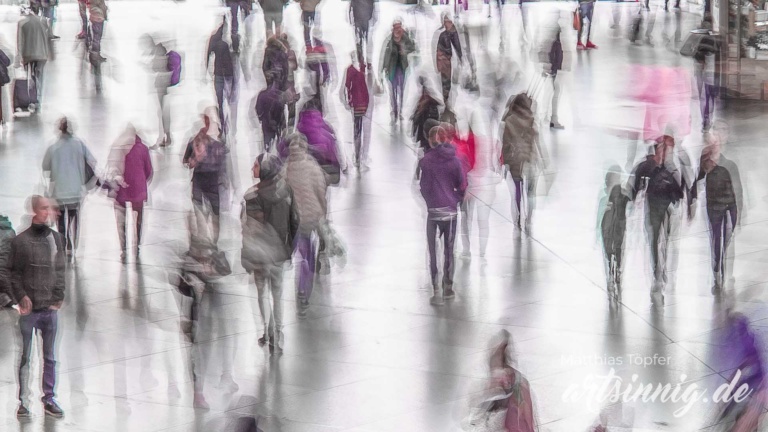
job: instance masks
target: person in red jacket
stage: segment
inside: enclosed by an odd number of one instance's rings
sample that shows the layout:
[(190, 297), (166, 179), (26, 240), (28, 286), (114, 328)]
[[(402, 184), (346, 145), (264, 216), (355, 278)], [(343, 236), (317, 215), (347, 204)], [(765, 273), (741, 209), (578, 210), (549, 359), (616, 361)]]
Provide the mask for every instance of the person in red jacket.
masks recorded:
[(367, 83), (368, 76), (371, 72), (362, 61), (362, 54), (359, 50), (351, 54), (352, 62), (345, 72), (342, 102), (350, 108), (353, 114), (355, 155), (355, 165), (359, 170), (362, 157), (368, 150), (362, 148), (363, 121), (369, 105), (369, 91)]

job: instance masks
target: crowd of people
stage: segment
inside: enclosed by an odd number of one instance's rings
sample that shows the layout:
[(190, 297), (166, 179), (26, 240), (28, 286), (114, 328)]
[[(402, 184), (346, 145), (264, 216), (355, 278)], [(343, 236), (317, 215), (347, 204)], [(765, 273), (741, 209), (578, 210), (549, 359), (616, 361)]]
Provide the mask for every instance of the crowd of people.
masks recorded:
[[(572, 51), (597, 49), (591, 39), (594, 0), (579, 0), (575, 23), (578, 44), (568, 48), (561, 17), (543, 30), (524, 28), (524, 39), (536, 32), (539, 65), (526, 90), (509, 93), (512, 72), (491, 58), (459, 11), (442, 10), (432, 47), (424, 46), (402, 18), (395, 19), (378, 51), (373, 36), (380, 5), (372, 0), (351, 0), (348, 9), (355, 45), (341, 79), (336, 80), (336, 53), (322, 35), (318, 0), (299, 0), (303, 47), (295, 47), (283, 21), (286, 3), (276, 0), (259, 0), (266, 30), (264, 35), (248, 35), (240, 24), (255, 12), (250, 1), (226, 0), (227, 11), (208, 40), (204, 57), (206, 74), (211, 76), (217, 103), (202, 111), (199, 127), (184, 147), (182, 163), (190, 170), (189, 247), (175, 266), (173, 284), (190, 305), (182, 328), (193, 343), (197, 335), (200, 303), (212, 285), (232, 272), (234, 257), (219, 249), (223, 217), (233, 210), (235, 166), (231, 151), (237, 136), (240, 78), (262, 71), (265, 82), (248, 113), (261, 128), (260, 153), (250, 166), (255, 184), (238, 197), (241, 245), (238, 261), (256, 287), (262, 330), (258, 343), (278, 355), (284, 349), (283, 274), (293, 263), (298, 317), (307, 316), (317, 273), (330, 270), (330, 258), (343, 260), (346, 246), (329, 221), (329, 188), (340, 185), (350, 169), (337, 129), (349, 127), (353, 138), (352, 164), (361, 173), (369, 171), (375, 97), (388, 92), (392, 129), (408, 124), (418, 161), (413, 175), (426, 209), (426, 240), (432, 305), (440, 306), (460, 295), (462, 287), (454, 282), (456, 238), (460, 231), (462, 259), (472, 259), (473, 221), (477, 219), (478, 256), (484, 260), (491, 235), (489, 220), (499, 183), (508, 184), (511, 200), (511, 219), (517, 234), (532, 236), (536, 201), (550, 158), (542, 139), (542, 124), (554, 133), (565, 128), (558, 113), (563, 72), (570, 71)], [(8, 218), (0, 218), (0, 298), (4, 306), (17, 308), (22, 342), (17, 417), (29, 417), (28, 367), (35, 330), (42, 336), (44, 408), (47, 415), (62, 417), (64, 412), (55, 399), (57, 312), (65, 300), (67, 265), (76, 265), (83, 198), (94, 190), (102, 191), (113, 200), (123, 264), (140, 258), (145, 207), (154, 172), (151, 153), (173, 147), (171, 115), (164, 96), (182, 81), (182, 58), (170, 45), (145, 34), (140, 43), (149, 56), (158, 95), (160, 135), (154, 144), (131, 125), (114, 142), (103, 170), (66, 116), (57, 123), (58, 136), (40, 163), (48, 186), (46, 193), (29, 197), (30, 226), (16, 234)], [(628, 217), (635, 206), (644, 208), (652, 275), (651, 298), (662, 305), (666, 286), (673, 282), (675, 246), (685, 219), (695, 218), (700, 183), (704, 186), (712, 252), (712, 294), (719, 295), (733, 282), (727, 252), (744, 207), (739, 169), (724, 153), (729, 140), (728, 124), (716, 118), (717, 82), (711, 66), (720, 46), (712, 36), (693, 54), (701, 107), (705, 146), (696, 167), (681, 143), (686, 129), (674, 115), (648, 113), (654, 128), (643, 131), (647, 152), (626, 177), (618, 164), (606, 172), (604, 196), (599, 206), (599, 227), (605, 260), (606, 290), (612, 299), (621, 300)], [(510, 334), (503, 333), (490, 355), (491, 383), (470, 417), (477, 431), (534, 431), (537, 420), (530, 385), (513, 363)], [(52, 59), (56, 2), (35, 0), (25, 8), (18, 26), (18, 62), (26, 67), (30, 78), (15, 86), (26, 86), (27, 101), (13, 108), (40, 110), (44, 64)], [(75, 37), (88, 40), (91, 64), (104, 63), (100, 47), (108, 10), (104, 0), (78, 0), (82, 31)], [(194, 405), (207, 409), (201, 374), (196, 370)], [(349, 113), (335, 127), (326, 115), (336, 102)], [(260, 68), (240, 73), (252, 64), (242, 58), (253, 54), (257, 46), (264, 51)], [(408, 80), (415, 83), (416, 106), (407, 107), (405, 91)], [(486, 73), (478, 73), (477, 62), (484, 62)], [(701, 27), (711, 26), (711, 18), (705, 17)], [(339, 101), (331, 99), (337, 85)]]

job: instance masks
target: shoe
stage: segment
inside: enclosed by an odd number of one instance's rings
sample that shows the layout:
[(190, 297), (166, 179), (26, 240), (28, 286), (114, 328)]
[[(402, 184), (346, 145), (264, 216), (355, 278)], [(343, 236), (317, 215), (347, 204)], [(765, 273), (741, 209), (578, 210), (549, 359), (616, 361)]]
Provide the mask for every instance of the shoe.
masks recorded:
[(264, 346), (264, 345), (269, 343), (269, 339), (266, 333), (264, 335), (257, 340), (259, 346)]
[(430, 300), (430, 304), (432, 305), (439, 306), (444, 304), (444, 301), (442, 296), (440, 296), (440, 290), (436, 285), (433, 290), (433, 294)]
[(63, 411), (56, 402), (56, 401), (52, 399), (44, 403), (45, 414), (52, 417), (57, 418), (61, 418), (65, 415)]
[(651, 39), (650, 38), (646, 38), (645, 41), (645, 43), (651, 47), (654, 47), (654, 45)]
[(449, 300), (455, 298), (455, 292), (452, 287), (452, 286), (449, 285), (445, 285), (448, 287), (444, 289), (443, 297), (444, 299)]
[(564, 129), (564, 126), (558, 122), (550, 122), (550, 127), (551, 129), (562, 130)]
[(210, 410), (210, 406), (209, 405), (202, 394), (203, 393), (195, 393), (193, 401), (193, 407), (196, 409), (207, 410), (205, 411)]
[(587, 48), (580, 42), (578, 42), (577, 46), (577, 50), (584, 50)]
[(54, 40), (60, 39), (60, 36), (56, 35), (51, 35), (51, 39)]
[(86, 33), (81, 31), (81, 32), (76, 35), (76, 39), (80, 40), (85, 39)]
[(586, 45), (586, 49), (596, 49), (598, 48), (595, 44), (590, 41), (588, 41)]
[(29, 410), (22, 404), (20, 404), (17, 410), (16, 414), (17, 418), (28, 418), (31, 416)]

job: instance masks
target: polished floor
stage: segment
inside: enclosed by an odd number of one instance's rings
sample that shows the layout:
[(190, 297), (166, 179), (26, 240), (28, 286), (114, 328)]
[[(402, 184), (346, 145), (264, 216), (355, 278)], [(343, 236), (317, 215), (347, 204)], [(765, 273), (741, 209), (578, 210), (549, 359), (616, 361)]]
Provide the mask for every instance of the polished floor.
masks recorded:
[[(390, 127), (387, 97), (377, 97), (370, 170), (359, 175), (353, 168), (331, 192), (330, 215), (347, 248), (346, 263), (336, 262), (330, 273), (319, 275), (307, 318), (297, 317), (292, 271), (285, 271), (285, 353), (273, 357), (255, 342), (262, 332), (254, 286), (239, 266), (238, 200), (224, 219), (221, 245), (235, 265), (234, 273), (206, 292), (197, 343), (193, 346), (180, 332), (180, 297), (171, 285), (178, 255), (186, 250), (189, 174), (181, 163), (182, 144), (198, 120), (201, 108), (215, 101), (210, 80), (203, 80), (203, 47), (216, 22), (214, 2), (113, 2), (104, 42), (104, 91), (98, 95), (75, 34), (79, 23), (74, 5), (62, 5), (57, 26), (56, 59), (47, 65), (43, 112), (7, 121), (0, 138), (0, 209), (18, 226), (24, 214), (24, 198), (39, 191), (41, 155), (54, 138), (54, 121), (64, 113), (75, 120), (78, 132), (103, 164), (114, 139), (130, 121), (153, 142), (158, 133), (157, 102), (137, 37), (147, 31), (177, 42), (176, 49), (184, 55), (184, 82), (170, 93), (174, 147), (151, 153), (155, 167), (141, 259), (121, 264), (112, 205), (105, 195), (91, 194), (85, 201), (80, 251), (68, 271), (68, 295), (60, 314), (57, 394), (66, 415), (61, 421), (44, 417), (40, 404), (32, 404), (33, 419), (19, 423), (15, 417), (17, 348), (14, 312), (0, 312), (0, 431), (106, 432), (111, 431), (226, 431), (240, 415), (258, 416), (263, 431), (302, 432), (460, 431), (472, 398), (488, 379), (489, 341), (503, 328), (512, 334), (517, 365), (530, 382), (540, 431), (585, 431), (603, 407), (585, 398), (564, 402), (565, 390), (592, 374), (607, 374), (606, 357), (624, 359), (615, 372), (627, 381), (636, 373), (643, 382), (695, 383), (711, 391), (727, 380), (736, 365), (720, 361), (723, 320), (729, 307), (748, 316), (758, 335), (768, 333), (768, 295), (768, 211), (765, 137), (768, 108), (758, 103), (733, 102), (717, 111), (732, 129), (726, 153), (741, 169), (745, 199), (744, 220), (734, 240), (733, 275), (722, 297), (712, 296), (708, 233), (703, 207), (674, 242), (680, 257), (663, 305), (652, 303), (641, 205), (630, 215), (623, 301), (613, 304), (606, 294), (601, 253), (596, 234), (598, 201), (606, 168), (615, 163), (626, 168), (642, 157), (644, 149), (624, 133), (642, 127), (642, 106), (631, 97), (630, 64), (692, 66), (661, 41), (669, 15), (658, 10), (654, 46), (633, 44), (610, 28), (612, 3), (598, 3), (593, 38), (600, 49), (573, 54), (572, 71), (563, 74), (562, 131), (541, 130), (549, 158), (546, 195), (539, 196), (531, 234), (516, 233), (510, 215), (511, 201), (508, 186), (499, 181), (492, 207), (488, 253), (479, 257), (477, 227), (473, 227), (471, 259), (457, 259), (456, 298), (442, 306), (431, 306), (425, 242), (425, 211), (413, 178), (416, 155), (406, 127)], [(701, 402), (680, 418), (673, 415), (679, 403), (630, 403), (607, 410), (612, 430), (714, 431), (716, 406)], [(242, 80), (234, 156), (238, 198), (252, 182), (248, 168), (261, 147), (260, 132), (249, 122), (249, 109), (264, 80), (258, 72), (251, 80)], [(518, 80), (510, 84), (509, 93), (524, 89), (537, 67), (524, 52), (517, 5), (506, 5), (506, 50)], [(374, 39), (378, 47), (395, 15), (417, 30), (424, 60), (431, 57), (426, 47), (439, 18), (414, 15), (398, 3), (381, 2)], [(325, 38), (333, 44), (341, 69), (354, 44), (343, 1), (325, 0), (321, 18)], [(690, 99), (693, 130), (681, 143), (696, 161), (702, 144), (697, 96)], [(534, 24), (543, 24), (559, 10), (568, 29), (571, 4), (543, 3), (531, 7)], [(335, 97), (329, 119), (351, 152), (351, 122)], [(203, 371), (209, 411), (193, 409), (192, 367)], [(0, 32), (5, 45), (15, 41), (16, 8), (0, 8)], [(299, 10), (292, 2), (284, 17), (296, 41), (300, 41)], [(631, 359), (655, 355), (669, 359), (669, 364), (635, 365)], [(698, 15), (683, 11), (683, 35), (697, 23)], [(260, 64), (258, 43), (241, 58)], [(636, 4), (621, 4), (625, 27)], [(498, 46), (498, 31), (490, 31), (488, 47)], [(3, 112), (9, 113), (8, 88), (3, 88)], [(254, 34), (264, 31), (260, 15), (255, 15)], [(459, 93), (457, 107), (474, 101)], [(569, 29), (565, 38), (570, 49), (576, 36)], [(535, 40), (533, 25), (527, 39)]]

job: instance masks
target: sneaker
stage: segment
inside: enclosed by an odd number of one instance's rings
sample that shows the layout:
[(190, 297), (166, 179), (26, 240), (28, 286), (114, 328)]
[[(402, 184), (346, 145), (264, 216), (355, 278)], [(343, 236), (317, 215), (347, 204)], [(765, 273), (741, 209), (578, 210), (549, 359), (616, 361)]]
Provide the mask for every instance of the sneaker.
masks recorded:
[(550, 127), (551, 129), (562, 130), (564, 129), (564, 126), (558, 122), (550, 122)]
[(439, 306), (444, 304), (444, 301), (442, 296), (440, 296), (440, 289), (436, 287), (433, 290), (433, 294), (430, 300), (430, 304), (432, 305)]
[(584, 50), (587, 48), (580, 42), (578, 42), (577, 46), (577, 50)]
[(57, 40), (60, 39), (60, 36), (56, 35), (51, 35), (51, 39), (53, 40)]
[(19, 405), (19, 406), (16, 414), (17, 418), (28, 418), (30, 417), (30, 413), (28, 409), (22, 404)]
[(443, 298), (447, 300), (455, 298), (455, 292), (451, 286), (446, 287), (444, 290)]
[(596, 49), (598, 48), (595, 44), (590, 41), (588, 41), (586, 45), (586, 48), (589, 49)]
[(63, 411), (56, 402), (56, 401), (52, 399), (44, 403), (45, 414), (55, 418), (61, 418), (65, 415)]

